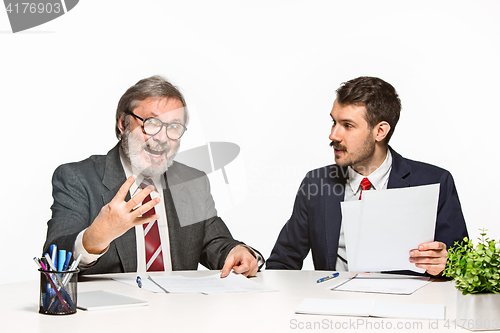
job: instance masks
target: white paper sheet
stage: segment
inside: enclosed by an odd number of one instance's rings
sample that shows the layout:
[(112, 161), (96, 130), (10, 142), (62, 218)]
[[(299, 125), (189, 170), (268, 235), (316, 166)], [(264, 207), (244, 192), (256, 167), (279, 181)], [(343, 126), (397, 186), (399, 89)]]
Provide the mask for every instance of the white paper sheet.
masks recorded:
[(304, 299), (295, 312), (299, 314), (333, 315), (366, 316), (390, 318), (429, 319), (445, 320), (445, 306), (440, 304), (424, 304), (402, 303), (380, 301), (344, 300), (322, 299)]
[[(160, 293), (164, 292), (199, 293), (209, 294), (232, 293), (264, 292), (269, 291), (275, 291), (275, 290), (259, 284), (239, 274), (230, 273), (226, 278), (220, 278), (220, 274), (216, 274), (204, 277), (167, 276), (152, 276), (145, 278), (142, 277), (142, 288), (154, 292)], [(118, 278), (114, 280), (137, 286), (135, 278)]]
[(77, 307), (83, 310), (93, 310), (112, 309), (125, 307), (142, 306), (147, 306), (149, 301), (141, 299), (106, 290), (100, 290), (94, 291), (78, 292), (77, 297), (78, 302)]
[(409, 295), (413, 293), (431, 282), (428, 277), (408, 277), (399, 275), (387, 276), (389, 277), (378, 276), (362, 275), (358, 274), (356, 277), (351, 279), (330, 287), (328, 289), (339, 291), (364, 292), (371, 293), (397, 294), (404, 295)]
[(356, 266), (356, 252), (359, 233), (361, 220), (362, 200), (355, 200), (351, 201), (341, 202), (342, 216), (342, 223), (344, 230), (344, 235), (348, 265), (349, 270), (351, 271), (351, 261)]
[(329, 315), (361, 316), (369, 317), (373, 305), (373, 301), (355, 300), (343, 300), (321, 299), (304, 299), (297, 309), (296, 308), (295, 313), (302, 314)]
[(341, 202), (342, 214), (342, 220), (346, 242), (349, 271), (356, 272), (375, 272), (397, 270), (410, 270), (422, 273), (425, 270), (417, 268), (414, 264), (409, 262), (409, 252), (420, 244), (433, 241), (439, 192), (439, 184), (374, 191), (364, 191), (362, 200)]

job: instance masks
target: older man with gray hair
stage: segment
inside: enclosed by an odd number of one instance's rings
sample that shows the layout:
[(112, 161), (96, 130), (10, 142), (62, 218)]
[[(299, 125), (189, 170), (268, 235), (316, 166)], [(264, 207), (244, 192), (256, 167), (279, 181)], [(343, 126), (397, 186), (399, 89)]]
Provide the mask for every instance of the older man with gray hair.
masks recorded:
[(115, 130), (119, 143), (105, 155), (94, 155), (83, 161), (61, 165), (53, 174), (53, 194), (52, 217), (49, 221), (44, 252), (48, 252), (50, 245), (55, 244), (61, 249), (72, 250), (75, 257), (82, 253), (80, 267), (82, 274), (182, 270), (196, 270), (199, 263), (210, 269), (222, 269), (221, 277), (226, 277), (233, 270), (246, 276), (254, 276), (263, 263), (262, 256), (256, 251), (233, 238), (223, 221), (218, 217), (210, 191), (209, 183), (205, 173), (173, 161), (179, 147), (181, 138), (186, 131), (189, 118), (184, 98), (177, 88), (160, 76), (152, 76), (138, 82), (127, 90), (118, 103)]

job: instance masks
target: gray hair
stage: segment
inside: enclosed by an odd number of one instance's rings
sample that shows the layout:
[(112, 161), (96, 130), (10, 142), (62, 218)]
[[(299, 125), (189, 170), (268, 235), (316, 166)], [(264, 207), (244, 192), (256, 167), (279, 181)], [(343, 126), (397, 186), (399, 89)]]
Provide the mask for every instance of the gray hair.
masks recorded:
[(184, 125), (187, 125), (189, 121), (189, 116), (185, 100), (178, 88), (173, 85), (161, 76), (157, 75), (141, 80), (127, 90), (120, 99), (116, 111), (115, 132), (116, 136), (120, 141), (121, 135), (118, 124), (121, 116), (125, 115), (124, 120), (124, 125), (126, 129), (129, 125), (130, 121), (130, 116), (128, 113), (133, 111), (138, 105), (142, 101), (150, 97), (155, 99), (172, 98), (179, 100), (182, 104), (184, 108)]

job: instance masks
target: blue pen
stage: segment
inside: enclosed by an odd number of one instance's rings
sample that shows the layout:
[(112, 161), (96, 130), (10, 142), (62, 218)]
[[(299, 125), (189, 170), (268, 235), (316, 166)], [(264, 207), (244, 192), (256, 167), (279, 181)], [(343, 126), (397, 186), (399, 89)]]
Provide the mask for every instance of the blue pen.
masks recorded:
[(48, 253), (51, 258), (52, 259), (53, 259), (54, 247), (55, 245), (53, 244), (51, 245), (50, 246), (49, 253)]
[[(74, 260), (69, 269), (69, 271), (74, 271), (78, 266), (81, 260), (82, 256), (82, 254), (79, 254), (77, 258)], [(73, 275), (73, 273), (68, 273), (70, 274), (66, 274), (63, 281), (63, 285), (66, 286), (69, 282), (71, 278)]]
[(57, 245), (54, 244), (50, 246), (50, 256), (54, 265), (54, 266), (53, 270), (57, 270)]
[(59, 258), (57, 267), (58, 271), (62, 271), (64, 270), (63, 268), (65, 263), (66, 257), (66, 250), (59, 250), (58, 253), (58, 258)]
[(142, 281), (140, 277), (141, 276), (137, 276), (136, 281), (138, 285), (139, 288), (142, 288)]
[(66, 259), (63, 266), (63, 271), (66, 271), (68, 269), (69, 263), (71, 259), (72, 255), (72, 252), (70, 251), (68, 251), (66, 257)]
[(339, 276), (339, 273), (337, 272), (334, 273), (328, 276), (321, 278), (318, 280), (317, 279), (317, 283), (319, 283), (335, 278)]

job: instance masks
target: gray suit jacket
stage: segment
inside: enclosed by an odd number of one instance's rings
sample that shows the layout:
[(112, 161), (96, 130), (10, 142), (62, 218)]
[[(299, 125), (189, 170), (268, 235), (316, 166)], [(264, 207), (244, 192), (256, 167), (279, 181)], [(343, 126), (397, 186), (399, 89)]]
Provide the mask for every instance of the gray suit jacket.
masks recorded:
[[(221, 269), (228, 253), (235, 246), (241, 243), (233, 239), (224, 222), (217, 216), (210, 190), (208, 179), (205, 173), (182, 164), (175, 162), (165, 174), (167, 180), (164, 191), (164, 196), (167, 215), (172, 266), (172, 270), (196, 270), (199, 263), (210, 269)], [(48, 253), (51, 244), (57, 244), (59, 249), (72, 250), (78, 233), (91, 225), (103, 206), (110, 202), (126, 179), (125, 173), (120, 161), (118, 143), (106, 156), (94, 155), (80, 162), (65, 164), (57, 168), (53, 176), (53, 194), (52, 217), (48, 222), (47, 238), (44, 247), (44, 253)], [(92, 266), (84, 270), (84, 274), (110, 273), (136, 271), (137, 261), (135, 231), (133, 227), (111, 243), (107, 252)], [(128, 194), (126, 200), (131, 199)]]

